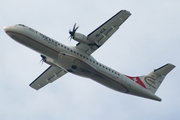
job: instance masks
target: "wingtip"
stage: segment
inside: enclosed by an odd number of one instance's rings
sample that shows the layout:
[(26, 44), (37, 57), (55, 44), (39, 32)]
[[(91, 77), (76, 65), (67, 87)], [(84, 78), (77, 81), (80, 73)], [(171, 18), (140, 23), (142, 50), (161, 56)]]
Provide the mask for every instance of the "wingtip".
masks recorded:
[(170, 63), (167, 64), (170, 65), (174, 68), (175, 66), (176, 68), (176, 66)]
[(127, 12), (131, 15), (130, 11), (124, 10), (124, 9), (119, 12), (124, 12), (122, 11)]

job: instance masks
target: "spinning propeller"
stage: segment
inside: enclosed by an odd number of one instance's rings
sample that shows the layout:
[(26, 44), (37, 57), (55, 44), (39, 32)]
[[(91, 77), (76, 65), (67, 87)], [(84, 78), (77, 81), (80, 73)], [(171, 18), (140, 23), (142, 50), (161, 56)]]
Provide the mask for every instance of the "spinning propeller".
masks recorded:
[(43, 63), (44, 62), (46, 62), (46, 57), (42, 55), (40, 55), (42, 58), (40, 62), (41, 62), (41, 66)]
[(77, 22), (76, 24), (75, 22), (72, 32), (70, 29), (69, 32), (70, 36), (69, 37), (71, 42), (71, 39), (73, 39), (76, 31), (79, 27), (79, 26), (76, 27)]

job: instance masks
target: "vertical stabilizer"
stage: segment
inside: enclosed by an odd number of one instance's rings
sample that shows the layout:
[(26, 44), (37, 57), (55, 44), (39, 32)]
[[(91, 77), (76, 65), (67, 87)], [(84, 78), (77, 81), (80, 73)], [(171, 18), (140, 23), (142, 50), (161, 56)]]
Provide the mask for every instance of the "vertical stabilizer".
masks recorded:
[(159, 68), (154, 70), (147, 75), (143, 76), (140, 77), (140, 78), (145, 85), (147, 89), (153, 93), (155, 93), (164, 79), (165, 77), (175, 66), (171, 64), (167, 64)]

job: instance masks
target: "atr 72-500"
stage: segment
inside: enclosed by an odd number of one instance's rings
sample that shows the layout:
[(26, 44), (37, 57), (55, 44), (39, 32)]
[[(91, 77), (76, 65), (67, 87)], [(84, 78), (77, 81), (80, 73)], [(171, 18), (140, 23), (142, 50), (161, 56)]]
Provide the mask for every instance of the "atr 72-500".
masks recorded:
[(74, 46), (67, 46), (39, 32), (33, 29), (22, 24), (13, 25), (4, 27), (5, 32), (13, 39), (18, 42), (28, 47), (41, 54), (42, 60), (46, 63), (50, 65), (50, 67), (44, 71), (41, 75), (34, 80), (30, 85), (34, 89), (38, 90), (48, 84), (56, 80), (67, 73), (71, 73), (80, 76), (89, 78), (93, 80), (114, 90), (128, 94), (139, 96), (159, 101), (162, 99), (155, 95), (155, 93), (165, 77), (175, 66), (169, 63), (159, 68), (154, 70), (148, 74), (143, 76), (133, 77), (122, 74), (115, 70), (101, 63), (94, 58), (91, 54), (94, 52), (106, 42), (119, 28), (121, 24), (125, 22), (127, 18), (132, 14), (125, 10), (121, 10), (111, 18), (92, 32), (88, 35), (81, 34), (76, 32), (78, 28), (75, 23), (72, 31), (69, 31), (70, 35), (70, 39), (73, 39), (79, 42)]

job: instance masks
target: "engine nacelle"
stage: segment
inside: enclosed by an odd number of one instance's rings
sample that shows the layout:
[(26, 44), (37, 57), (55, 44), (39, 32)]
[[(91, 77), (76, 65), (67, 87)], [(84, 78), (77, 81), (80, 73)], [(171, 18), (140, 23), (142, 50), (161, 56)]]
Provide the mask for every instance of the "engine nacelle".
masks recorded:
[(44, 62), (52, 66), (53, 66), (57, 67), (56, 63), (53, 59), (46, 57), (44, 60)]
[(89, 41), (88, 42), (87, 36), (80, 33), (75, 33), (73, 39), (81, 43), (88, 44), (92, 43)]

